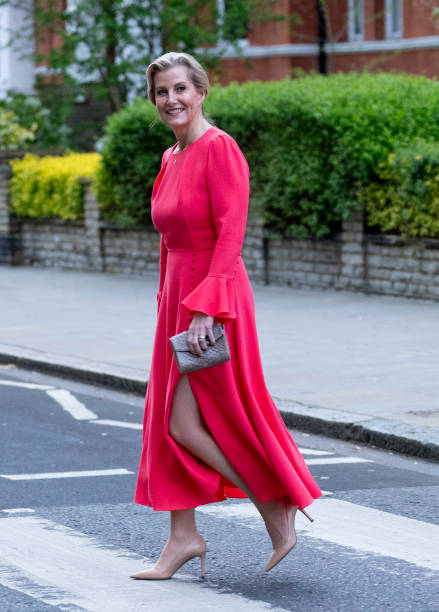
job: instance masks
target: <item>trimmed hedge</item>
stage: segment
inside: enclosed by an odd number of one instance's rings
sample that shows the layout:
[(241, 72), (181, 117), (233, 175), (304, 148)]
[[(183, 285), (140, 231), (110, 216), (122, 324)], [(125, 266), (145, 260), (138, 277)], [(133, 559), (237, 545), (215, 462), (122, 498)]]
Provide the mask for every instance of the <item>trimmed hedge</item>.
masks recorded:
[[(338, 74), (327, 77), (317, 76), (274, 82), (250, 82), (240, 86), (213, 87), (206, 101), (206, 110), (219, 127), (230, 133), (238, 142), (248, 159), (251, 171), (252, 206), (262, 211), (268, 225), (275, 233), (297, 237), (313, 236), (322, 237), (337, 229), (341, 221), (349, 216), (351, 210), (360, 205), (365, 186), (379, 179), (378, 168), (396, 148), (407, 146), (417, 137), (432, 141), (439, 140), (439, 92), (437, 83), (424, 77), (389, 74)], [(97, 177), (97, 190), (106, 218), (125, 223), (144, 223), (149, 221), (149, 203), (153, 182), (158, 171), (163, 150), (175, 141), (173, 133), (159, 121), (149, 127), (157, 112), (147, 100), (137, 99), (134, 103), (109, 119), (102, 154), (102, 165)]]
[(11, 210), (19, 215), (38, 217), (60, 217), (64, 219), (75, 219), (83, 217), (83, 188), (77, 179), (81, 177), (94, 177), (101, 156), (97, 153), (81, 154), (71, 154), (61, 157), (50, 156), (40, 157), (28, 154), (22, 159), (18, 159), (10, 161), (13, 171), (9, 189)]
[(366, 207), (369, 225), (377, 227), (380, 231), (397, 233), (404, 237), (431, 237), (439, 235), (439, 145), (435, 143), (427, 143), (419, 140), (408, 148), (399, 148), (389, 155), (387, 161), (379, 165), (378, 174), (380, 181), (367, 186), (365, 190)]
[(150, 199), (155, 178), (159, 171), (163, 152), (176, 141), (171, 130), (159, 120), (155, 107), (148, 101), (142, 98), (136, 98), (130, 106), (111, 116), (106, 124), (104, 141), (102, 149), (102, 162), (98, 169), (94, 185), (100, 205), (103, 218), (124, 225), (149, 223)]

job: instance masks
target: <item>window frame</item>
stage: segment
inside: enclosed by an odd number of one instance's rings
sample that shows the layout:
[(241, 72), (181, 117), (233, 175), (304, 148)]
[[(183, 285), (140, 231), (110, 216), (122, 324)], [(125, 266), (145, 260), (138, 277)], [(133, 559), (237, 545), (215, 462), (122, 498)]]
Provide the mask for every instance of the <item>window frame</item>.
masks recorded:
[[(220, 28), (224, 21), (225, 14), (226, 8), (226, 0), (216, 0), (217, 10), (217, 23)], [(247, 35), (247, 37), (236, 40), (238, 47), (245, 47), (249, 45), (249, 40)], [(218, 43), (223, 45), (226, 44), (226, 40), (219, 36), (218, 39)]]
[[(365, 4), (364, 0), (348, 0), (348, 40), (353, 42), (356, 41), (363, 41), (365, 34)], [(355, 32), (355, 14), (356, 6), (357, 2), (360, 5), (359, 10), (361, 30), (360, 34)]]
[[(386, 0), (385, 5), (385, 33), (386, 39), (397, 39), (403, 37), (403, 0)], [(397, 2), (399, 6), (399, 28), (397, 31), (393, 31), (393, 12), (394, 2)]]

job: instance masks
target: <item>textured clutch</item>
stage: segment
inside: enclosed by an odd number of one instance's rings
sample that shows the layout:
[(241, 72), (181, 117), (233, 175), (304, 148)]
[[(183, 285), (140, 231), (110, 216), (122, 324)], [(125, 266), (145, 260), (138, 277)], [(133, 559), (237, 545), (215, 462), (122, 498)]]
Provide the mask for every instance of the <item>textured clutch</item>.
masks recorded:
[(230, 351), (224, 326), (220, 323), (213, 324), (213, 332), (216, 342), (212, 346), (207, 338), (206, 340), (208, 347), (201, 356), (194, 354), (190, 352), (187, 344), (188, 330), (169, 338), (178, 368), (181, 373), (186, 373), (214, 366), (230, 360)]

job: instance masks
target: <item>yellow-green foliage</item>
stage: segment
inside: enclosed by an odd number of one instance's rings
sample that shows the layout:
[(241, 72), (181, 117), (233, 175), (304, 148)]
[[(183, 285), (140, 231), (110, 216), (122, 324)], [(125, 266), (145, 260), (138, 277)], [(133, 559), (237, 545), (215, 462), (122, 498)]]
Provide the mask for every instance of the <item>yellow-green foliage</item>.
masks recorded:
[(0, 109), (0, 149), (16, 149), (27, 145), (34, 140), (34, 134), (32, 130), (20, 126), (17, 118), (13, 112)]
[(396, 233), (404, 237), (439, 237), (439, 146), (436, 142), (430, 143), (419, 140), (414, 142), (408, 147), (397, 147), (393, 153), (389, 155), (386, 161), (379, 164), (377, 172), (378, 178), (367, 186), (363, 192), (367, 203), (368, 225), (376, 227), (379, 231)]
[(10, 193), (11, 209), (19, 215), (38, 217), (60, 217), (64, 219), (76, 219), (83, 216), (83, 188), (78, 180), (81, 176), (93, 178), (100, 160), (100, 155), (95, 153), (76, 154), (72, 153), (62, 157), (48, 156), (40, 158), (29, 154), (23, 158), (11, 161), (13, 175), (10, 184)]

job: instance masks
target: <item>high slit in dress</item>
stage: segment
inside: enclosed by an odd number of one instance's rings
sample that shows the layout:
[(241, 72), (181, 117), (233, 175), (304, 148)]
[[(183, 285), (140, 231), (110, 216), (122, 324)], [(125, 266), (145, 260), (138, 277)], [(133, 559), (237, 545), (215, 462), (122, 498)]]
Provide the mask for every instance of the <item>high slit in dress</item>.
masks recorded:
[(242, 491), (176, 441), (169, 433), (169, 417), (174, 390), (181, 376), (172, 353), (169, 337), (188, 329), (194, 313), (200, 311), (224, 323), (232, 359), (226, 363), (187, 374), (189, 383), (209, 431), (227, 458), (260, 501), (283, 497), (303, 509), (322, 494), (289, 433), (266, 387), (261, 363), (255, 320), (253, 294), (241, 255), (247, 215), (249, 191), (249, 172), (246, 160), (234, 139), (214, 125), (182, 152), (174, 153), (175, 146), (165, 151), (160, 172), (155, 182), (152, 197), (152, 221), (161, 235), (160, 276), (157, 322), (149, 380), (146, 393), (142, 451), (134, 501), (157, 510), (185, 509), (234, 497), (247, 497)]

